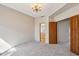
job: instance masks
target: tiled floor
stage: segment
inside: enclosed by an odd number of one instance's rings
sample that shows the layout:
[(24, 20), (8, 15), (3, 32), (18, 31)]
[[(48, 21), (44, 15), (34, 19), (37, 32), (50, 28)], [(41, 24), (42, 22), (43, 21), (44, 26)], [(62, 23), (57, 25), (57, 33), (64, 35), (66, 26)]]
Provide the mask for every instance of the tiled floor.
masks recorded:
[(70, 50), (63, 46), (59, 44), (55, 45), (54, 43), (53, 45), (45, 44), (37, 42), (28, 42), (30, 43), (23, 44), (17, 47), (16, 48), (16, 52), (13, 52), (15, 53), (11, 55), (14, 56), (76, 56), (74, 53), (70, 52)]

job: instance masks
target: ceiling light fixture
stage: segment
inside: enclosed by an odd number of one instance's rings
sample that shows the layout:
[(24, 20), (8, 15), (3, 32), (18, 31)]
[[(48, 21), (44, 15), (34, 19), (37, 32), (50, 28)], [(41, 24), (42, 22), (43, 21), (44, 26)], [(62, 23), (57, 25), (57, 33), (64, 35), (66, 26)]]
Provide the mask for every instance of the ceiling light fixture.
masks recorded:
[(42, 5), (40, 4), (38, 4), (34, 3), (36, 4), (32, 4), (32, 8), (33, 12), (37, 12), (41, 11), (42, 7)]

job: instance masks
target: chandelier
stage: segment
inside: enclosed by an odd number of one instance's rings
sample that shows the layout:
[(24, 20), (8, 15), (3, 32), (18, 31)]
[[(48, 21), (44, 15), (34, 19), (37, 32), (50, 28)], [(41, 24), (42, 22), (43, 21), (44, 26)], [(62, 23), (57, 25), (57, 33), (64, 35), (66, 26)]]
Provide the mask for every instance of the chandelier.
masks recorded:
[(32, 8), (33, 12), (37, 12), (41, 11), (42, 7), (41, 4), (32, 4)]

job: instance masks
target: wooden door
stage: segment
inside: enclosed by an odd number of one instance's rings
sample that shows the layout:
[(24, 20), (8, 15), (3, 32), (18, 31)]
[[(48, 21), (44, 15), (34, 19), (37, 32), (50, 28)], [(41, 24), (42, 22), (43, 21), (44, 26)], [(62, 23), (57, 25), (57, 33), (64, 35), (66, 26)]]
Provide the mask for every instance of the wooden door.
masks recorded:
[(70, 39), (71, 37), (70, 44), (71, 51), (76, 52), (76, 18), (78, 17), (74, 16), (70, 18), (70, 37), (71, 35)]
[(71, 51), (79, 55), (79, 15), (77, 15), (70, 18), (70, 47)]
[(56, 44), (57, 42), (57, 23), (55, 22), (49, 22), (49, 44)]

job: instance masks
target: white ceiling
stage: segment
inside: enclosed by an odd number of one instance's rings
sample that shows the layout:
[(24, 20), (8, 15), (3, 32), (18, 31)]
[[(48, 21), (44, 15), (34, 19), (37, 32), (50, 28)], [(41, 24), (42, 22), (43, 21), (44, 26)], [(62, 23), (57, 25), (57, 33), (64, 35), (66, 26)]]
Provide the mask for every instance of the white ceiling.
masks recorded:
[(37, 13), (32, 11), (32, 7), (31, 9), (32, 3), (2, 3), (2, 5), (4, 5), (8, 7), (12, 8), (18, 11), (31, 16), (34, 17), (48, 16), (52, 15), (54, 13), (65, 5), (67, 4), (65, 3), (42, 3), (42, 11), (41, 11)]

